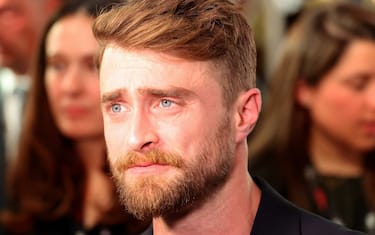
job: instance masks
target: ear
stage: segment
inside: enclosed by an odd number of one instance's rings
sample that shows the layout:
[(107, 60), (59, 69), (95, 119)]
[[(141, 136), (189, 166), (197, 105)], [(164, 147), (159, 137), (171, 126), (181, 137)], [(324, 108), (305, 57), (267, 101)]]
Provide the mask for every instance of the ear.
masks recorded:
[(247, 138), (247, 136), (253, 129), (258, 119), (261, 108), (261, 97), (260, 90), (256, 88), (253, 88), (241, 94), (238, 98), (236, 102), (235, 118), (236, 132), (236, 142), (240, 142)]
[(301, 80), (297, 82), (295, 92), (295, 96), (296, 102), (300, 105), (305, 108), (309, 108), (313, 100), (314, 88), (306, 83), (305, 81), (301, 81)]

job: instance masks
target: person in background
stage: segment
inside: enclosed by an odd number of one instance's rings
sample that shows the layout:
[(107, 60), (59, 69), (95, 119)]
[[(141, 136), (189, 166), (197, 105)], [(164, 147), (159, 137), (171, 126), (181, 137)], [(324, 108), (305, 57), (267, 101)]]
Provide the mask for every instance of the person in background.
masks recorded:
[(293, 25), (286, 39), (279, 62), (274, 71), (274, 75), (271, 79), (264, 111), (254, 134), (249, 139), (249, 150), (252, 154), (250, 162), (250, 171), (255, 175), (262, 176), (289, 200), (304, 208), (333, 220), (350, 228), (374, 234), (375, 230), (375, 62), (375, 13), (350, 3), (339, 2), (324, 5), (308, 10), (302, 14), (300, 19)]
[(4, 179), (7, 166), (14, 158), (17, 154), (18, 148), (18, 143), (23, 114), (24, 101), (30, 84), (30, 70), (40, 38), (42, 31), (51, 15), (60, 7), (64, 0), (0, 0), (0, 210), (5, 205), (4, 190)]
[(237, 5), (225, 0), (138, 0), (112, 9), (96, 18), (93, 29), (100, 46), (98, 59), (104, 129), (110, 166), (125, 208), (139, 219), (153, 217), (153, 225), (147, 234), (163, 235), (206, 234), (245, 235), (280, 235), (321, 234), (326, 235), (357, 234), (329, 221), (298, 209), (275, 193), (263, 180), (249, 176), (247, 165), (247, 136), (252, 130), (257, 120), (261, 104), (260, 92), (256, 87), (256, 51), (251, 29)]
[(60, 6), (63, 2), (63, 0), (36, 0), (32, 1), (26, 0), (0, 0), (0, 65), (2, 67), (10, 68), (15, 74), (29, 74), (34, 56), (38, 47), (41, 34), (48, 20), (52, 15)]
[(81, 234), (97, 235), (102, 234), (137, 234), (148, 226), (148, 221), (138, 221), (121, 209), (107, 166), (102, 117), (100, 106), (99, 83), (97, 71), (93, 61), (98, 45), (92, 33), (92, 24), (97, 13), (113, 6), (118, 0), (76, 0), (64, 6), (50, 21), (42, 38), (32, 85), (26, 111), (25, 124), (22, 134), (19, 154), (9, 172), (9, 205), (7, 210), (2, 213), (1, 221), (8, 234), (66, 235)]
[(6, 149), (5, 153), (7, 157), (14, 157), (17, 153), (18, 141), (22, 119), (24, 96), (29, 87), (31, 69), (42, 32), (48, 20), (52, 15), (62, 4), (64, 0), (37, 0), (33, 1), (25, 0), (0, 0), (0, 88), (1, 100), (3, 104), (3, 114), (6, 115), (0, 118), (3, 120)]

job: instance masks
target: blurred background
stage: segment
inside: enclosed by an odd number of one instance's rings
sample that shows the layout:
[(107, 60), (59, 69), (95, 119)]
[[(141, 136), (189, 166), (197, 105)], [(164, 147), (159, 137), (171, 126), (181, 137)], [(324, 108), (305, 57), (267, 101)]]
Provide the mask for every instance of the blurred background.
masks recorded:
[[(255, 33), (255, 38), (258, 51), (258, 66), (257, 70), (258, 76), (258, 85), (262, 88), (263, 83), (268, 79), (278, 57), (278, 52), (280, 47), (283, 42), (283, 38), (288, 28), (297, 18), (303, 10), (309, 8), (322, 4), (332, 2), (336, 2), (339, 0), (236, 0), (238, 1), (232, 0), (243, 6), (249, 21)], [(343, 0), (357, 4), (374, 11), (375, 9), (375, 0)]]

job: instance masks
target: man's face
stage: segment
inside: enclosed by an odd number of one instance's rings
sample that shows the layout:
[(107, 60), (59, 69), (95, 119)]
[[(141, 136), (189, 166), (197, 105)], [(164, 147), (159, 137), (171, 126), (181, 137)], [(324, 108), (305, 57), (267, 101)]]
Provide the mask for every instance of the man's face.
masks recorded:
[(203, 200), (222, 186), (230, 173), (234, 160), (235, 144), (231, 114), (224, 108), (222, 98), (222, 90), (216, 79), (221, 74), (210, 62), (191, 62), (173, 57), (148, 51), (129, 51), (114, 47), (108, 47), (104, 53), (101, 66), (100, 77), (105, 134), (108, 150), (110, 165), (123, 201), (128, 210), (139, 218), (165, 216), (191, 208)]
[(42, 30), (48, 17), (47, 13), (44, 10), (41, 0), (34, 1), (26, 0), (0, 0), (0, 66), (8, 67), (18, 73), (25, 73), (27, 72), (30, 60), (31, 60)]

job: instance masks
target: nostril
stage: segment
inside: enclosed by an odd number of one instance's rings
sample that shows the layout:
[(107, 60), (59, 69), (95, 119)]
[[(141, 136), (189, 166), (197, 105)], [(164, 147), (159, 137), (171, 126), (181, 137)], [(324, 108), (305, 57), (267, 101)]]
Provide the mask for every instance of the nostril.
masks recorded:
[(142, 145), (142, 149), (144, 149), (149, 147), (153, 144), (152, 143), (150, 140), (149, 142), (147, 142)]

